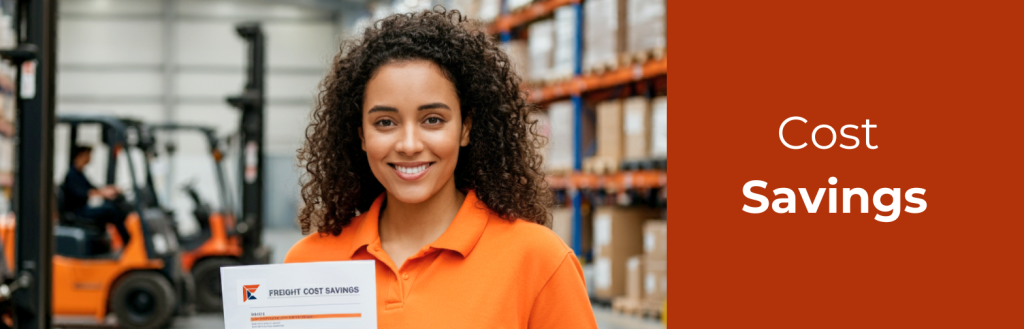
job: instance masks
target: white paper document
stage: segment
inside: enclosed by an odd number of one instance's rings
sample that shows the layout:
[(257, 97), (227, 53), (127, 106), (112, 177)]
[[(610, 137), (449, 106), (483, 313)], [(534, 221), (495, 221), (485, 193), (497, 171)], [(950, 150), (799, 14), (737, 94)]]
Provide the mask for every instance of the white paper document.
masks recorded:
[(225, 329), (281, 328), (304, 328), (373, 329), (377, 327), (375, 265), (372, 260), (356, 261), (324, 262), (226, 267), (221, 268), (221, 281), (223, 297)]

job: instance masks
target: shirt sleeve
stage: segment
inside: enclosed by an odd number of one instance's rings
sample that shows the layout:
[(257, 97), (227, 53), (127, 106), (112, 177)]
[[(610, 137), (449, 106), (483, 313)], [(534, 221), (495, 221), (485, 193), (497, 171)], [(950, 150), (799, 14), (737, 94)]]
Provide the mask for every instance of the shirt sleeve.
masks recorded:
[(87, 199), (88, 197), (88, 192), (94, 188), (82, 173), (72, 169), (68, 174), (65, 180), (65, 189), (69, 192), (80, 198)]
[(529, 320), (528, 328), (533, 329), (556, 328), (573, 328), (596, 329), (597, 325), (586, 289), (582, 269), (575, 255), (569, 252), (541, 290), (532, 307)]

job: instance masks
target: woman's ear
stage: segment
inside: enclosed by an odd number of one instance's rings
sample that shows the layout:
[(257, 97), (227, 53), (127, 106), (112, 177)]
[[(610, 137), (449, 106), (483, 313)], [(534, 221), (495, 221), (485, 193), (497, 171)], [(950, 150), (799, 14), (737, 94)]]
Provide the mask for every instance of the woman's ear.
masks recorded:
[(366, 151), (364, 134), (363, 131), (362, 126), (358, 127), (358, 133), (361, 143), (361, 147), (363, 151)]
[(463, 121), (461, 138), (460, 139), (460, 146), (464, 147), (468, 145), (470, 141), (470, 132), (472, 124), (472, 117), (466, 117)]

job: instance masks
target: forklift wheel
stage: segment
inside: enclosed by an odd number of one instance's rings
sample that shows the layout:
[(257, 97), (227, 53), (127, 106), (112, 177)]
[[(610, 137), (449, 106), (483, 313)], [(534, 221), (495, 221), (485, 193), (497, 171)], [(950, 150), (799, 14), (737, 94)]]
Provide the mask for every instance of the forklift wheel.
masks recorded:
[(222, 312), (222, 302), (221, 279), (220, 268), (227, 266), (237, 266), (242, 264), (238, 260), (233, 258), (213, 258), (200, 261), (192, 268), (192, 273), (196, 283), (196, 306), (199, 312)]
[(126, 328), (163, 328), (170, 325), (176, 305), (176, 297), (174, 289), (167, 278), (158, 273), (152, 272), (131, 272), (122, 277), (114, 286), (111, 298), (111, 306), (118, 321), (119, 327)]

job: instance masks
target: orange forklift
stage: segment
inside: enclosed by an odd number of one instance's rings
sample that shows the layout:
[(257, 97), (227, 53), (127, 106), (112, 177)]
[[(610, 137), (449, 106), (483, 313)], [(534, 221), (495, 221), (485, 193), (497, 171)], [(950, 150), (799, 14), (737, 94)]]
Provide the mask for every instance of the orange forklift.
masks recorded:
[[(192, 202), (193, 206), (192, 214), (200, 228), (198, 233), (187, 236), (179, 233), (179, 242), (183, 250), (182, 269), (190, 272), (197, 282), (196, 293), (196, 307), (199, 312), (219, 312), (222, 308), (220, 277), (220, 267), (242, 265), (243, 252), (239, 230), (222, 164), (224, 157), (214, 130), (210, 128), (197, 125), (173, 124), (159, 124), (147, 126), (157, 142), (145, 148), (150, 160), (163, 156), (173, 158), (177, 148), (174, 143), (167, 141), (162, 148), (165, 152), (161, 155), (158, 144), (160, 136), (169, 136), (173, 134), (186, 133), (201, 134), (205, 139), (213, 164), (214, 183), (222, 206), (218, 209), (212, 209), (210, 205), (201, 198), (193, 182), (185, 185), (182, 189)], [(270, 260), (264, 258), (258, 262), (263, 265)]]
[[(89, 130), (100, 135), (99, 139), (106, 152), (106, 185), (130, 183), (112, 203), (122, 212), (128, 214), (125, 224), (130, 237), (128, 244), (122, 244), (120, 235), (111, 234), (106, 224), (100, 224), (93, 218), (82, 217), (64, 207), (63, 188), (57, 187), (56, 210), (57, 224), (54, 229), (55, 254), (52, 258), (52, 310), (54, 322), (65, 325), (105, 324), (108, 314), (113, 313), (120, 328), (162, 328), (168, 326), (176, 315), (191, 314), (194, 283), (189, 273), (181, 269), (181, 253), (179, 249), (177, 233), (165, 211), (149, 206), (154, 197), (148, 180), (138, 174), (143, 165), (136, 161), (145, 154), (139, 147), (139, 141), (147, 139), (146, 132), (135, 128), (135, 124), (107, 116), (62, 115), (58, 117), (58, 127), (65, 126), (69, 129), (69, 154), (73, 145), (77, 145), (80, 131)], [(12, 237), (17, 225), (6, 223), (0, 229), (4, 250), (16, 250)], [(127, 165), (127, 173), (117, 170), (121, 163)], [(8, 257), (6, 266), (15, 266)], [(117, 180), (127, 175), (127, 182)]]

